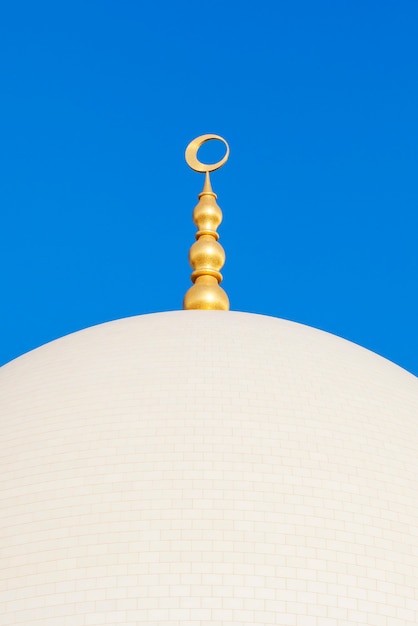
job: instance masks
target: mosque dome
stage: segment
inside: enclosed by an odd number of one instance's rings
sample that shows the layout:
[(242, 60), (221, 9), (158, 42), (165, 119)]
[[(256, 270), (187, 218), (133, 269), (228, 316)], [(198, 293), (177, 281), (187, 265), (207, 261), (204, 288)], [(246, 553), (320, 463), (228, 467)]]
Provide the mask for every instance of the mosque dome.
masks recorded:
[(418, 623), (418, 381), (413, 375), (363, 348), (322, 331), (270, 317), (235, 312), (190, 310), (139, 316), (97, 326), (54, 341), (4, 366), (0, 372), (1, 458), (1, 520), (0, 623), (9, 626), (220, 626), (283, 624), (287, 626), (403, 626)]
[[(191, 168), (206, 175), (193, 216), (197, 231), (189, 256), (192, 284), (184, 299), (184, 310), (127, 318), (69, 335), (18, 358), (0, 370), (0, 599), (0, 626), (268, 626), (401, 626), (418, 624), (418, 380), (411, 374), (359, 346), (309, 327), (269, 317), (228, 311), (230, 299), (220, 285), (225, 255), (217, 230), (223, 217), (208, 175), (226, 162), (230, 147), (219, 135), (203, 135), (189, 143), (185, 157)], [(221, 140), (227, 149), (223, 159), (209, 166), (196, 158), (201, 144), (213, 139)]]

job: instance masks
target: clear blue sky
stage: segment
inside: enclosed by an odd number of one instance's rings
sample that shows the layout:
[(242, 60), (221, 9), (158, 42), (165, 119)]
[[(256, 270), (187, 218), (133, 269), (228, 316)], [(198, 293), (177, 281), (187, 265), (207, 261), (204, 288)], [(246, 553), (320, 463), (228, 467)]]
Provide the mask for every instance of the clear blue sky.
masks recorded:
[[(0, 18), (1, 91), (0, 108), (1, 313), (0, 359), (2, 363), (44, 343), (79, 329), (120, 317), (181, 308), (182, 296), (189, 286), (188, 250), (195, 237), (191, 213), (203, 180), (184, 164), (184, 148), (193, 137), (208, 132), (224, 135), (231, 145), (231, 160), (211, 178), (225, 217), (219, 233), (227, 255), (224, 284), (234, 309), (282, 317), (323, 329), (365, 346), (418, 374), (418, 198), (417, 175), (418, 123), (418, 5), (417, 1), (268, 1), (160, 2), (88, 0), (16, 2), (3, 3)], [(214, 151), (202, 149), (201, 158), (217, 157)]]

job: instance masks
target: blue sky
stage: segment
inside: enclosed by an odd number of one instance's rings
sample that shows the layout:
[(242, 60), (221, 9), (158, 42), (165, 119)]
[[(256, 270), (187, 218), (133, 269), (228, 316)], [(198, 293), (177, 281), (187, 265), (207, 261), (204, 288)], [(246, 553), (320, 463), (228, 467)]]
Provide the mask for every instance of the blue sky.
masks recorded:
[[(418, 243), (417, 147), (418, 143), (418, 5), (417, 1), (280, 1), (148, 2), (92, 0), (37, 3), (17, 0), (3, 5), (0, 18), (1, 90), (0, 109), (1, 313), (0, 360), (1, 364), (46, 342), (91, 325), (126, 316), (181, 308), (183, 295), (190, 285), (187, 253), (196, 233), (190, 216), (204, 180), (187, 168), (183, 154), (188, 141), (203, 133), (223, 134), (231, 146), (230, 161), (211, 178), (225, 217), (219, 233), (227, 255), (223, 285), (229, 295), (232, 309), (282, 317), (320, 328), (360, 344), (418, 374)], [(220, 146), (205, 147), (200, 157), (218, 159)]]

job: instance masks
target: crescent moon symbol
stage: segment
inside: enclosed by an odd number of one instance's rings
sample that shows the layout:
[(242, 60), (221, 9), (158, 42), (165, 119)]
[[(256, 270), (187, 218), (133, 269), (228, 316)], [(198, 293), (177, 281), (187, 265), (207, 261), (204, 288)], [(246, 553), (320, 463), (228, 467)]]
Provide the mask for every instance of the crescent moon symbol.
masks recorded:
[[(200, 136), (190, 142), (185, 151), (185, 159), (190, 168), (200, 173), (211, 172), (216, 170), (223, 166), (229, 157), (229, 146), (225, 139), (218, 135), (212, 134), (206, 134), (201, 136)], [(209, 140), (220, 140), (226, 147), (226, 152), (223, 158), (219, 161), (213, 164), (205, 164), (198, 160), (197, 153), (201, 146)]]

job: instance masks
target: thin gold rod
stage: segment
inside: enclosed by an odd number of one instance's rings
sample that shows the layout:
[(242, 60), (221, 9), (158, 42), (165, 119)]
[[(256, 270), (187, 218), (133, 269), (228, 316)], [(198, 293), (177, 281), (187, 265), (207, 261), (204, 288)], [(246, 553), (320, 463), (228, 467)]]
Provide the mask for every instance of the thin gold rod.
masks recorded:
[[(197, 241), (193, 244), (189, 252), (189, 261), (193, 271), (190, 278), (194, 284), (187, 292), (184, 298), (183, 309), (208, 309), (229, 310), (229, 298), (219, 284), (223, 280), (220, 271), (225, 261), (225, 253), (218, 241), (219, 236), (216, 231), (222, 220), (222, 212), (216, 201), (217, 196), (212, 189), (209, 172), (217, 170), (225, 164), (229, 156), (229, 147), (226, 141), (218, 135), (207, 134), (196, 138), (187, 146), (185, 154), (186, 161), (193, 170), (205, 174), (205, 182), (202, 192), (198, 195), (199, 201), (193, 212), (193, 220), (198, 229), (196, 236)], [(209, 140), (221, 140), (226, 147), (226, 152), (223, 158), (215, 164), (205, 164), (198, 160), (197, 153), (200, 147)]]

